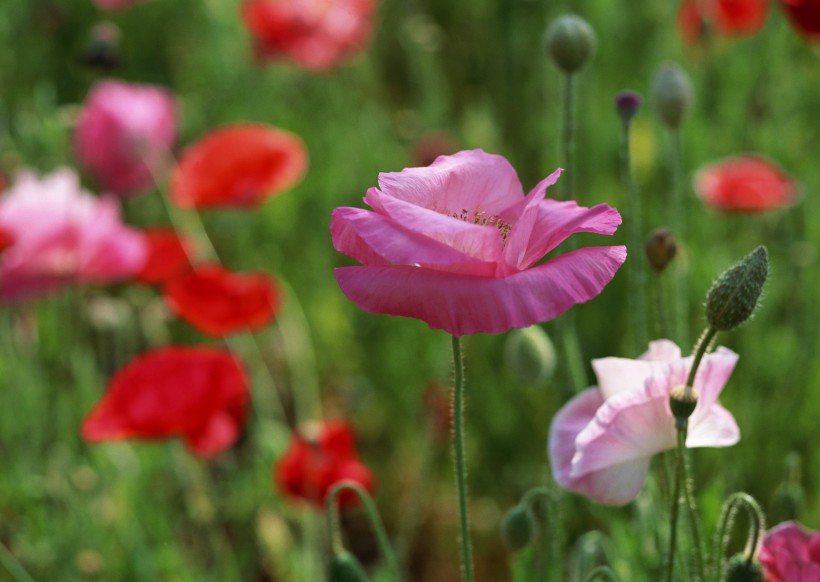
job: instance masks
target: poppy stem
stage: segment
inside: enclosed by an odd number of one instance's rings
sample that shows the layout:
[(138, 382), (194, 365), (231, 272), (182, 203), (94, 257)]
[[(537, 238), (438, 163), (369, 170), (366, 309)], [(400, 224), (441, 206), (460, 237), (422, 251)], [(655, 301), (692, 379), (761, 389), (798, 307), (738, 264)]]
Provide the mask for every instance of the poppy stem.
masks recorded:
[(465, 390), (463, 358), (460, 339), (458, 336), (452, 336), (452, 346), (454, 363), (455, 379), (453, 391), (453, 444), (455, 471), (460, 520), (461, 566), (463, 582), (473, 582), (473, 575), (472, 547), (471, 543), (467, 505), (467, 471), (465, 459), (464, 434), (464, 394)]
[(537, 515), (551, 530), (549, 537), (545, 528), (540, 528), (539, 536), (541, 543), (540, 551), (536, 551), (536, 580), (547, 580), (547, 571), (546, 564), (550, 565), (552, 570), (556, 570), (556, 579), (564, 579), (562, 570), (563, 562), (560, 555), (560, 550), (563, 540), (560, 521), (560, 515), (558, 509), (559, 504), (555, 490), (545, 486), (540, 486), (531, 489), (525, 493), (520, 503), (534, 512), (534, 506), (538, 499), (543, 499), (543, 515)]
[(680, 502), (682, 479), (682, 468), (683, 460), (680, 453), (681, 443), (685, 446), (686, 430), (678, 430), (677, 433), (678, 448), (676, 453), (674, 487), (670, 517), (670, 531), (668, 556), (666, 578), (666, 582), (672, 582), (674, 573), (675, 554), (677, 547), (677, 524)]
[(694, 558), (695, 568), (700, 580), (705, 582), (706, 578), (703, 555), (703, 550), (700, 532), (700, 521), (697, 512), (697, 508), (693, 492), (693, 480), (691, 477), (691, 470), (685, 446), (686, 431), (683, 431), (683, 440), (679, 440), (678, 446), (682, 461), (683, 473), (683, 488), (689, 521), (692, 539), (692, 544), (694, 547)]
[(34, 580), (23, 567), (13, 554), (9, 551), (3, 543), (0, 543), (0, 563), (10, 575), (12, 580), (15, 582), (34, 582)]
[[(670, 133), (669, 161), (672, 196), (672, 202), (669, 206), (669, 221), (673, 234), (682, 245), (686, 246), (685, 219), (685, 200), (683, 190), (683, 165), (680, 128), (671, 128)], [(673, 271), (674, 279), (672, 286), (672, 304), (675, 339), (680, 346), (689, 344), (687, 331), (688, 327), (686, 323), (688, 310), (686, 292), (687, 286), (683, 284), (684, 276), (683, 270), (684, 266), (683, 261), (677, 261)]]
[(747, 544), (747, 564), (751, 564), (755, 554), (760, 536), (765, 528), (765, 520), (763, 512), (756, 500), (745, 492), (735, 492), (726, 499), (722, 506), (714, 543), (714, 560), (712, 566), (713, 579), (722, 581), (726, 547), (729, 541), (729, 532), (734, 524), (737, 513), (741, 508), (746, 510), (750, 520), (749, 540)]

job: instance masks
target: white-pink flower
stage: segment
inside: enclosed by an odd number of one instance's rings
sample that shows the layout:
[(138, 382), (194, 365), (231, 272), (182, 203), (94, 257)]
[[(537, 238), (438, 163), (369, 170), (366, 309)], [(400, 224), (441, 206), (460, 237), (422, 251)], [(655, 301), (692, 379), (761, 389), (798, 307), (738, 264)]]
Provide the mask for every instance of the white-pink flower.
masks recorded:
[[(649, 351), (636, 360), (615, 357), (593, 360), (593, 366), (599, 386), (587, 389), (568, 402), (556, 415), (550, 429), (548, 450), (554, 478), (559, 485), (604, 504), (621, 505), (631, 502), (638, 494), (644, 484), (652, 455), (676, 447), (675, 421), (669, 408), (670, 389), (685, 384), (693, 357), (681, 358), (680, 349), (668, 339), (651, 342)], [(690, 418), (686, 447), (724, 447), (736, 444), (741, 436), (732, 414), (717, 402), (739, 356), (731, 350), (721, 347), (703, 358), (694, 380), (694, 389), (699, 395), (696, 409)]]
[(176, 107), (173, 95), (162, 87), (127, 83), (119, 81), (102, 81), (92, 88), (80, 114), (74, 137), (74, 147), (78, 161), (99, 183), (103, 188), (122, 195), (131, 194), (150, 188), (154, 183), (156, 173), (161, 171), (167, 162), (176, 138)]
[(141, 233), (124, 225), (120, 219), (118, 202), (113, 198), (99, 198), (81, 189), (78, 178), (72, 170), (65, 168), (41, 178), (31, 172), (21, 172), (12, 187), (0, 197), (0, 229), (10, 233), (13, 243), (0, 257), (0, 296), (4, 299), (21, 299), (55, 290), (68, 283), (77, 282), (101, 283), (133, 276), (142, 266), (146, 257), (146, 241)]

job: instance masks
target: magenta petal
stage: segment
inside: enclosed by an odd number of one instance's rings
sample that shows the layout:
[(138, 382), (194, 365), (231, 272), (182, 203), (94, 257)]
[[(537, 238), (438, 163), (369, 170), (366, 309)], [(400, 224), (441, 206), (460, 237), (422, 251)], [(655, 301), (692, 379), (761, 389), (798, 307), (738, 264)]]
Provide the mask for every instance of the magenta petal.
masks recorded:
[(759, 559), (765, 570), (767, 579), (774, 582), (820, 582), (820, 563), (814, 560), (810, 552), (810, 546), (812, 539), (812, 534), (804, 529), (796, 522), (791, 521), (781, 523), (767, 532), (762, 542)]
[(367, 312), (420, 318), (434, 329), (442, 329), (457, 336), (479, 333), (499, 333), (555, 318), (575, 304), (584, 302), (598, 295), (626, 259), (626, 250), (624, 246), (582, 248), (531, 269), (503, 278), (478, 277), (409, 266), (369, 266), (336, 268), (335, 274), (342, 290), (349, 299)]

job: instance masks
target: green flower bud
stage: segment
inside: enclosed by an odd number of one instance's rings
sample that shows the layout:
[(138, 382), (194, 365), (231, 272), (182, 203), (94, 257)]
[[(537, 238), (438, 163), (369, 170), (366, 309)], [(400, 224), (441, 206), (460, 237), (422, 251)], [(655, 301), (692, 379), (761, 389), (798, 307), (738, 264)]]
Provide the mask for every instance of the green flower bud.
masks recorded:
[(528, 546), (533, 539), (536, 525), (532, 513), (528, 507), (518, 504), (509, 510), (502, 520), (501, 525), (501, 532), (502, 538), (507, 548), (513, 551), (518, 551), (523, 549)]
[(756, 562), (748, 562), (748, 559), (743, 554), (737, 554), (730, 559), (722, 582), (764, 582), (764, 576), (761, 566)]
[(328, 578), (330, 582), (367, 582), (368, 578), (363, 568), (353, 554), (345, 550), (342, 550), (334, 554), (330, 564), (329, 574)]
[(657, 228), (649, 233), (645, 245), (645, 251), (648, 262), (656, 271), (660, 272), (664, 270), (677, 254), (678, 249), (677, 240), (670, 230), (666, 228)]
[(533, 385), (542, 383), (552, 377), (557, 363), (557, 359), (555, 349), (548, 335), (540, 326), (535, 325), (527, 328), (513, 330), (508, 334), (504, 349), (505, 362), (515, 376), (524, 383)]
[(749, 319), (758, 304), (764, 284), (768, 274), (768, 255), (765, 246), (760, 246), (722, 274), (715, 282), (708, 293), (706, 303), (706, 318), (712, 328), (721, 331), (733, 329)]
[(663, 65), (655, 77), (651, 91), (653, 105), (661, 121), (671, 128), (678, 128), (690, 107), (693, 100), (693, 91), (690, 79), (683, 69), (676, 64), (668, 63)]
[(581, 69), (591, 57), (595, 50), (597, 42), (596, 36), (594, 31), (587, 21), (576, 15), (568, 14), (559, 17), (550, 24), (545, 34), (545, 47), (547, 54), (553, 61), (557, 67), (567, 74), (571, 74)]
[(676, 420), (680, 421), (684, 421), (692, 415), (696, 407), (698, 398), (698, 393), (693, 390), (687, 390), (687, 386), (681, 385), (673, 388), (670, 392), (670, 408), (672, 413)]

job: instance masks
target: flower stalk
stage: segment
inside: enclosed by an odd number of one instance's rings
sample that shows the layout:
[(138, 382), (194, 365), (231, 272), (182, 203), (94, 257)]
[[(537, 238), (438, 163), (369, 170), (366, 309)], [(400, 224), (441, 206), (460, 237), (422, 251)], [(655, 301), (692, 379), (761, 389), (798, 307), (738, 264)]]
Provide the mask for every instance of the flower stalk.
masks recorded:
[(464, 379), (464, 368), (460, 337), (453, 335), (452, 344), (454, 366), (453, 409), (453, 447), (457, 493), (459, 512), (461, 555), (461, 569), (464, 582), (472, 582), (474, 577), (473, 570), (472, 547), (470, 534), (467, 502), (468, 498), (467, 487), (467, 472), (465, 456), (464, 435), (465, 384)]
[(746, 493), (742, 492), (735, 492), (727, 498), (722, 507), (715, 538), (713, 554), (714, 558), (712, 568), (714, 580), (722, 580), (725, 563), (725, 554), (729, 539), (729, 534), (734, 523), (738, 512), (742, 509), (748, 514), (750, 521), (749, 539), (747, 545), (746, 565), (750, 565), (753, 561), (757, 548), (758, 543), (765, 529), (765, 519), (762, 509), (755, 499)]

